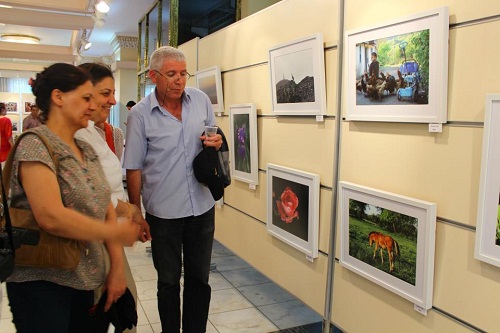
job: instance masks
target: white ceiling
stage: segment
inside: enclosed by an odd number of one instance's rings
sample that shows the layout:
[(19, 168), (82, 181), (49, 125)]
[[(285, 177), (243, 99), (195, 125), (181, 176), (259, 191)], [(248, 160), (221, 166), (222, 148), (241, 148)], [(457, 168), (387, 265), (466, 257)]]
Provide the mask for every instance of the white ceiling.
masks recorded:
[(12, 0), (10, 1), (0, 1), (0, 34), (12, 33), (32, 35), (40, 38), (40, 45), (34, 45), (0, 42), (0, 69), (24, 69), (29, 70), (41, 63), (62, 61), (67, 62), (72, 62), (80, 49), (80, 40), (84, 29), (90, 36), (91, 48), (81, 53), (82, 56), (111, 56), (114, 52), (112, 42), (116, 36), (138, 36), (138, 23), (154, 4), (156, 0), (106, 0), (111, 9), (104, 18), (105, 24), (102, 28), (95, 27), (93, 17), (95, 0)]

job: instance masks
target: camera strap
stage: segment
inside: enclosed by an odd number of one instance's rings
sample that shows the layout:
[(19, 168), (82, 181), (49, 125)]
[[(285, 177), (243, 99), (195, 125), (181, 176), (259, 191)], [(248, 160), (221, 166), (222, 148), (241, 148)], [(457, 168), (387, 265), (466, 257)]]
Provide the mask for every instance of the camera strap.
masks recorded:
[[(15, 250), (14, 246), (13, 233), (11, 221), (9, 210), (8, 202), (3, 180), (2, 176), (1, 182), (2, 194), (1, 192), (2, 197), (3, 213), (5, 217), (5, 228), (7, 232), (11, 249), (12, 253), (15, 258)], [(2, 167), (0, 162), (0, 174), (2, 174)]]

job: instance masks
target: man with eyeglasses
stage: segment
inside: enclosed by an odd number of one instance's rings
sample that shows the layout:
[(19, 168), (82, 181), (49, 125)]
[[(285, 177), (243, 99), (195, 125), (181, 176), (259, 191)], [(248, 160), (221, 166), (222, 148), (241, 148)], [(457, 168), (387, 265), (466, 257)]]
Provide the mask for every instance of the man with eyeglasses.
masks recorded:
[(192, 164), (195, 157), (202, 149), (202, 144), (219, 149), (223, 138), (219, 135), (208, 137), (202, 134), (206, 125), (214, 126), (215, 118), (208, 95), (197, 89), (185, 86), (190, 76), (186, 69), (185, 55), (174, 47), (166, 46), (158, 49), (151, 56), (149, 76), (157, 88), (133, 107), (135, 111), (128, 114), (127, 125), (126, 146), (123, 166), (127, 169), (127, 188), (130, 202), (140, 207), (141, 188), (147, 224), (143, 225), (143, 239), (150, 239), (154, 265), (158, 275), (158, 306), (163, 332), (180, 332), (181, 321), (180, 300), (180, 276), (184, 264), (184, 280), (182, 322), (182, 332), (187, 333), (205, 332), (208, 315), (211, 291), (208, 281), (214, 232), (214, 200), (209, 189), (198, 182), (194, 176)]

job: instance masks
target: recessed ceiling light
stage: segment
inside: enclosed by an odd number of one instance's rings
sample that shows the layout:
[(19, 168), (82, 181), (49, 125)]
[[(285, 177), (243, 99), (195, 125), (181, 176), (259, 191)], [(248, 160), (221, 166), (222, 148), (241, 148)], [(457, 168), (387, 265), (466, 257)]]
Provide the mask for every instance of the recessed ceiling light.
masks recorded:
[(40, 38), (34, 36), (18, 34), (3, 34), (1, 35), (0, 36), (0, 41), (7, 42), (17, 43), (34, 44), (39, 44), (40, 42)]

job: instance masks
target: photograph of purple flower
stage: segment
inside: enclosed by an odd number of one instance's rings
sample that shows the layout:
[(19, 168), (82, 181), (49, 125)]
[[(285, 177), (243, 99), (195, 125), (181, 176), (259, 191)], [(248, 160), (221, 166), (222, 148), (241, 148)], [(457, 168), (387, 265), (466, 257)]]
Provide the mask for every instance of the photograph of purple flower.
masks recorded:
[(234, 141), (236, 144), (234, 145), (235, 153), (235, 169), (242, 172), (251, 173), (251, 164), (249, 132), (247, 130), (249, 127), (249, 115), (246, 114), (234, 115), (235, 124), (234, 122), (234, 132), (235, 136)]
[(230, 115), (232, 146), (230, 150), (231, 166), (233, 178), (254, 185), (258, 185), (258, 158), (257, 135), (257, 120), (255, 104), (239, 104), (230, 106)]

